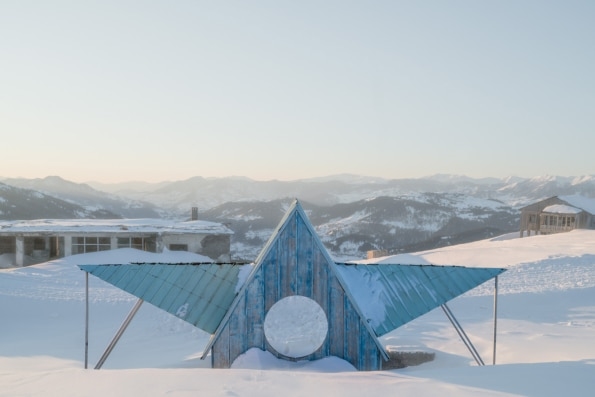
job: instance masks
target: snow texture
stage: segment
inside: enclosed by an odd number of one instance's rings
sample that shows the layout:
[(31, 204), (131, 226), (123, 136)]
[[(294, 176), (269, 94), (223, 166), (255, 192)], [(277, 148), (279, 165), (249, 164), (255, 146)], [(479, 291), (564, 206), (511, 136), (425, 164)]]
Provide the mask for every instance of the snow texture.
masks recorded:
[(0, 229), (4, 232), (20, 233), (31, 232), (75, 233), (83, 230), (86, 232), (116, 232), (120, 231), (135, 232), (148, 232), (152, 233), (167, 232), (219, 233), (228, 234), (233, 234), (230, 230), (222, 224), (200, 220), (196, 221), (177, 222), (172, 220), (156, 219), (71, 219), (70, 220), (58, 219), (27, 220), (15, 221), (0, 221)]
[(570, 214), (577, 214), (581, 212), (581, 209), (574, 207), (566, 205), (557, 204), (555, 205), (551, 205), (544, 208), (542, 212), (545, 213)]
[(381, 294), (384, 288), (381, 282), (379, 273), (365, 273), (359, 272), (355, 266), (347, 266), (345, 267), (338, 267), (341, 276), (345, 282), (349, 287), (351, 293), (363, 312), (366, 318), (374, 328), (383, 323), (386, 317), (386, 303)]
[(303, 296), (288, 296), (275, 303), (267, 313), (264, 324), (264, 332), (267, 340), (276, 351), (288, 357), (297, 358), (304, 357), (315, 352), (323, 344), (328, 332), (328, 320), (323, 310), (315, 301)]
[[(441, 311), (435, 310), (384, 336), (381, 341), (389, 351), (419, 351), (435, 353), (435, 360), (421, 365), (391, 371), (357, 372), (349, 363), (334, 357), (312, 362), (280, 360), (255, 348), (240, 356), (227, 371), (210, 369), (210, 360), (198, 359), (211, 336), (148, 304), (143, 305), (101, 370), (84, 369), (85, 276), (76, 264), (143, 262), (181, 262), (204, 261), (202, 257), (182, 252), (148, 253), (127, 249), (73, 256), (31, 267), (0, 270), (0, 322), (3, 336), (0, 340), (0, 396), (19, 396), (76, 397), (131, 396), (270, 396), (339, 395), (343, 397), (376, 395), (425, 396), (591, 396), (595, 385), (595, 343), (595, 231), (579, 230), (563, 234), (517, 238), (512, 235), (398, 257), (375, 259), (394, 263), (396, 258), (408, 262), (487, 267), (505, 267), (509, 270), (499, 277), (497, 365), (477, 366)], [(93, 277), (89, 277), (90, 301), (89, 367), (93, 367), (134, 303), (135, 298)], [(489, 282), (452, 301), (449, 305), (486, 363), (492, 364), (493, 331), (493, 284)]]
[(251, 264), (246, 264), (241, 267), (238, 274), (238, 281), (236, 285), (235, 292), (236, 293), (238, 293), (246, 282), (249, 277), (255, 266), (252, 262)]

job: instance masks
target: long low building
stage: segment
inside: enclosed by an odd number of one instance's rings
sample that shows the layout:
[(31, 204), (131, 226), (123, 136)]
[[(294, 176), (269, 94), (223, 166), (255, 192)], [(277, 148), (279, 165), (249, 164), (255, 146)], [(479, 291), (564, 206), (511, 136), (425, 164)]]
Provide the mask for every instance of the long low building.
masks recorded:
[(187, 221), (175, 221), (159, 219), (73, 219), (66, 220), (56, 219), (44, 219), (42, 220), (0, 221), (0, 256), (14, 257), (14, 266), (23, 266), (44, 262), (48, 260), (78, 254), (124, 248), (133, 248), (153, 252), (161, 252), (165, 249), (192, 252), (203, 255), (218, 261), (230, 262), (230, 240), (233, 233), (227, 226), (217, 223), (197, 220)]

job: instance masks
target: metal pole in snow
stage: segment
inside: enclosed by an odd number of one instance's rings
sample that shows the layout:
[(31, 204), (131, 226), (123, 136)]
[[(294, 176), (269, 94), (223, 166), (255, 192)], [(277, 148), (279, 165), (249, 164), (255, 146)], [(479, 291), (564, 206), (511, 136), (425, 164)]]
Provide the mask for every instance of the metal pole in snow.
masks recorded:
[(496, 363), (496, 347), (497, 325), (497, 311), (498, 283), (498, 276), (495, 277), (494, 292), (494, 324), (493, 345), (493, 365), (497, 364)]
[(85, 303), (86, 301), (85, 308), (85, 355), (84, 368), (87, 369), (88, 367), (88, 349), (89, 341), (88, 343), (89, 327), (89, 276), (88, 272), (85, 272)]
[(446, 303), (441, 305), (441, 307), (447, 317), (450, 321), (453, 326), (463, 342), (468, 349), (475, 360), (479, 366), (485, 365), (479, 354), (475, 348), (473, 344), (456, 318)]
[(128, 326), (134, 316), (140, 308), (144, 300), (139, 298), (134, 306), (131, 310), (121, 326), (112, 340), (96, 365), (94, 369), (100, 369), (111, 352)]

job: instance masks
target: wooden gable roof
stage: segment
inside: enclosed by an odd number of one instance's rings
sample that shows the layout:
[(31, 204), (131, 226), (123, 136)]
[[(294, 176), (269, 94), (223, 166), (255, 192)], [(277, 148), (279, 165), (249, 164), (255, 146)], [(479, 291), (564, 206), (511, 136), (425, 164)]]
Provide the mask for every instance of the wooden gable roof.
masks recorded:
[(273, 348), (267, 341), (264, 330), (264, 324), (267, 313), (275, 303), (286, 297), (297, 295), (311, 299), (323, 309), (328, 321), (328, 334), (321, 346), (313, 353), (300, 359), (317, 359), (329, 356), (341, 357), (361, 370), (381, 369), (381, 360), (388, 358), (385, 351), (348, 290), (328, 253), (314, 230), (300, 204), (296, 199), (258, 257), (253, 270), (237, 297), (228, 314), (206, 348), (203, 357), (211, 349), (213, 368), (228, 368), (238, 356), (251, 348), (259, 348), (270, 352), (277, 357), (288, 358)]

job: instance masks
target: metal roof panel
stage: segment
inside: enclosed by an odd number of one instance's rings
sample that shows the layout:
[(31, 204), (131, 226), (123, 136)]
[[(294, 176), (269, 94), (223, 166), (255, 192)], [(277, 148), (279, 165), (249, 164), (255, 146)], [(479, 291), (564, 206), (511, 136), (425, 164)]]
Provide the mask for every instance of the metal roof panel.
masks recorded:
[(497, 276), (505, 270), (497, 268), (471, 268), (456, 266), (412, 265), (390, 264), (370, 264), (366, 265), (336, 264), (338, 268), (364, 315), (378, 336), (383, 335), (432, 310), (454, 298)]
[(242, 264), (219, 264), (211, 263), (189, 264), (153, 264), (141, 263), (139, 264), (87, 265), (78, 266), (83, 270), (194, 325), (209, 333), (213, 333), (217, 328), (235, 297), (239, 271)]

